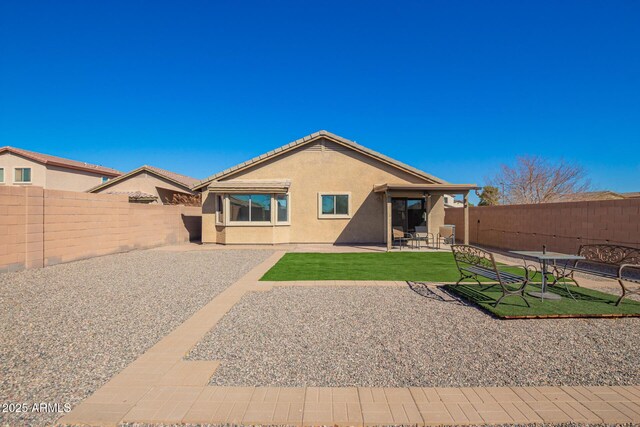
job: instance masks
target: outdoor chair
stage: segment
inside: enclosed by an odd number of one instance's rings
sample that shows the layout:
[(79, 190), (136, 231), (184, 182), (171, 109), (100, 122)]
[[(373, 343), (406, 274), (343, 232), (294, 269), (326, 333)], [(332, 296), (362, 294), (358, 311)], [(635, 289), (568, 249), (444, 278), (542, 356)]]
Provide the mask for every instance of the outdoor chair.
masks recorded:
[(478, 278), (480, 276), (497, 283), (491, 284), (483, 290), (499, 285), (502, 291), (502, 296), (494, 303), (494, 307), (497, 307), (503, 299), (509, 296), (520, 296), (524, 301), (528, 308), (530, 306), (524, 295), (525, 289), (530, 280), (530, 270), (525, 266), (521, 266), (524, 270), (524, 276), (499, 270), (493, 254), (481, 248), (469, 245), (459, 245), (453, 244), (451, 248), (456, 264), (461, 276), (456, 285), (467, 279), (475, 280), (481, 287), (482, 285)]
[(442, 243), (451, 245), (455, 244), (455, 225), (444, 225), (439, 227), (439, 231), (437, 236), (436, 243), (437, 247), (440, 248), (440, 244)]
[(434, 242), (435, 247), (435, 239), (433, 233), (428, 232), (426, 226), (416, 226), (414, 232), (410, 241), (419, 249), (423, 241), (427, 247), (430, 245), (430, 242)]
[(405, 233), (402, 227), (393, 227), (392, 232), (393, 241), (392, 242), (394, 246), (395, 246), (397, 242), (400, 249), (401, 251), (404, 244), (406, 246), (409, 241), (410, 241), (412, 237), (409, 233)]

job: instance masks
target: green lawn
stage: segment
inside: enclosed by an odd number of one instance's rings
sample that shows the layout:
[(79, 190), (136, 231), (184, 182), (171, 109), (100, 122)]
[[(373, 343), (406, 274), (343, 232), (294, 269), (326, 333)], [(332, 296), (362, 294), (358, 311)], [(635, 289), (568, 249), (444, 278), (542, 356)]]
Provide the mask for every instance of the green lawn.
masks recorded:
[[(562, 299), (558, 301), (546, 300), (542, 301), (537, 298), (526, 296), (531, 308), (527, 307), (522, 298), (511, 296), (504, 299), (497, 307), (493, 307), (493, 303), (502, 295), (499, 285), (487, 290), (485, 286), (469, 284), (445, 285), (446, 289), (471, 302), (501, 318), (578, 317), (625, 316), (640, 316), (640, 302), (633, 301), (628, 299), (624, 300), (617, 308), (614, 304), (619, 296), (603, 293), (595, 290), (569, 285), (569, 289), (576, 299), (575, 302), (563, 287), (553, 287), (552, 292), (562, 295)], [(533, 285), (527, 286), (527, 291), (539, 290), (539, 285)]]
[[(262, 281), (298, 281), (321, 280), (379, 280), (404, 281), (456, 282), (460, 277), (451, 252), (385, 252), (383, 253), (288, 253), (262, 277)], [(522, 269), (506, 267), (506, 271), (523, 273)]]

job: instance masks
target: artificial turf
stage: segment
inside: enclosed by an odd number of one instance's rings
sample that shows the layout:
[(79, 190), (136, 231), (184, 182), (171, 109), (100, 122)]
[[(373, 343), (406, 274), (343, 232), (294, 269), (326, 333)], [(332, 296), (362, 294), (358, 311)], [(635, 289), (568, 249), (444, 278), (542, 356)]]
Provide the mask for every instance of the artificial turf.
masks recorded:
[[(406, 281), (456, 282), (460, 276), (451, 252), (386, 252), (384, 253), (287, 253), (262, 277), (263, 281), (357, 280)], [(523, 268), (514, 267), (500, 267), (506, 271), (524, 274)]]
[[(508, 296), (496, 307), (492, 306), (502, 294), (500, 287), (496, 286), (489, 288), (485, 285), (471, 284), (462, 284), (460, 285), (446, 285), (445, 289), (501, 318), (547, 318), (570, 317), (603, 317), (640, 316), (640, 303), (626, 298), (619, 306), (615, 306), (618, 296), (587, 288), (568, 285), (568, 289), (575, 298), (575, 301), (563, 286), (556, 286), (547, 289), (551, 292), (558, 294), (563, 298), (559, 300), (542, 300), (527, 295), (525, 296), (531, 307), (527, 307), (522, 298), (518, 296)], [(539, 290), (540, 284), (531, 284), (526, 287), (526, 292)]]

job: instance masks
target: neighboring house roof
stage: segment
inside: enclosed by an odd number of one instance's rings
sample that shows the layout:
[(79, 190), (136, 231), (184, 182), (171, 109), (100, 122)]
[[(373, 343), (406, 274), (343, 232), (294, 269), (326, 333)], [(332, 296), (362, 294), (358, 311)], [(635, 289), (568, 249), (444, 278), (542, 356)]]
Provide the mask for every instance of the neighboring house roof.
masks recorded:
[(546, 202), (553, 202), (551, 203), (560, 202), (567, 202), (588, 201), (609, 200), (613, 200), (626, 199), (625, 195), (611, 191), (606, 190), (604, 191), (580, 192), (576, 193), (560, 194), (553, 197)]
[(621, 194), (623, 195), (623, 196), (627, 198), (640, 198), (640, 192), (626, 192)]
[(86, 191), (92, 193), (109, 187), (117, 183), (125, 180), (142, 172), (147, 172), (170, 181), (177, 185), (182, 187), (189, 192), (191, 192), (191, 187), (198, 183), (198, 179), (179, 174), (167, 170), (147, 165), (145, 165), (108, 181)]
[(35, 152), (9, 146), (0, 147), (0, 154), (7, 152), (47, 165), (57, 166), (72, 169), (91, 172), (114, 177), (122, 174), (122, 172), (114, 169), (87, 163)]
[(261, 155), (242, 163), (210, 176), (193, 186), (192, 189), (197, 190), (207, 186), (210, 182), (223, 178), (284, 154), (289, 152), (294, 149), (322, 138), (324, 138), (363, 154), (411, 174), (435, 183), (447, 183), (445, 181), (418, 169), (393, 159), (389, 157), (344, 138), (327, 131), (321, 130)]

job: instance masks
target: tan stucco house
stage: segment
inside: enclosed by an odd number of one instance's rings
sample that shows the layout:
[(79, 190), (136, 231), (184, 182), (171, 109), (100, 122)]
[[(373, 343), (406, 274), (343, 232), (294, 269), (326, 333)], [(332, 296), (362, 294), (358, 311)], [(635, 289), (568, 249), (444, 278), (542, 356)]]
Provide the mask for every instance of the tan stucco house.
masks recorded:
[[(408, 232), (419, 225), (426, 225), (431, 232), (437, 233), (439, 226), (444, 224), (444, 194), (463, 194), (466, 208), (469, 191), (478, 187), (474, 184), (452, 184), (351, 141), (326, 131), (319, 131), (207, 178), (194, 186), (193, 190), (202, 192), (202, 243), (238, 244), (329, 243), (386, 243), (390, 249), (392, 229), (397, 226)], [(464, 216), (468, 219), (468, 207)]]
[(118, 171), (110, 168), (35, 152), (8, 146), (0, 147), (0, 185), (37, 186), (49, 189), (83, 192), (90, 188), (122, 174)]
[(178, 195), (187, 196), (197, 194), (190, 188), (198, 183), (198, 179), (190, 177), (152, 166), (145, 165), (127, 173), (89, 189), (88, 192), (93, 193), (114, 194), (129, 195), (129, 201), (133, 203), (146, 203), (169, 204), (175, 203), (174, 196)]

